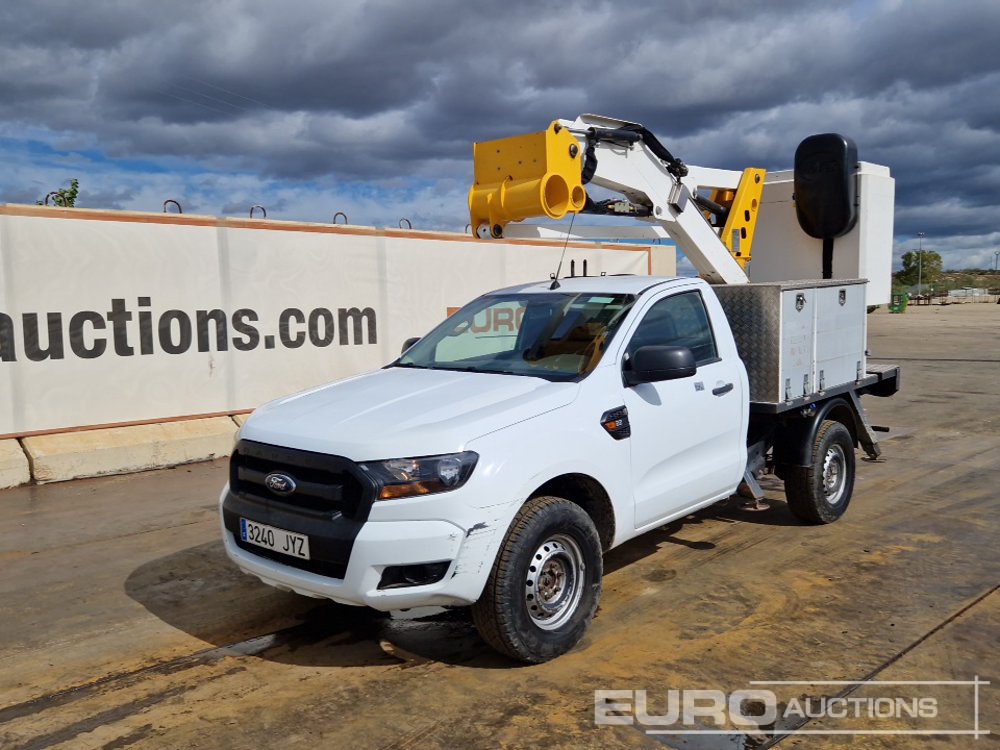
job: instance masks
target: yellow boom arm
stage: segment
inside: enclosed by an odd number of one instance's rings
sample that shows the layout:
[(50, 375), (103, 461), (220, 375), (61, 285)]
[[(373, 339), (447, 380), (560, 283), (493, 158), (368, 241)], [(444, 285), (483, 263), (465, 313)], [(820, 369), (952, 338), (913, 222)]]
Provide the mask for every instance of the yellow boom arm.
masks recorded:
[(545, 131), (474, 144), (474, 183), (469, 193), (471, 225), (478, 236), (502, 236), (503, 228), (508, 222), (543, 216), (553, 219), (560, 219), (570, 212), (579, 212), (584, 206), (587, 197), (581, 181), (581, 154), (577, 139), (557, 122), (553, 122)]

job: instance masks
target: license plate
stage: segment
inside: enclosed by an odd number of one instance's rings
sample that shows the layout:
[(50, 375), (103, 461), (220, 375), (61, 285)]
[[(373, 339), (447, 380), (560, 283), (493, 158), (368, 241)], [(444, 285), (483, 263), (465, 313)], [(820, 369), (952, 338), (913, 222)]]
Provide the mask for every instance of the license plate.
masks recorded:
[(241, 538), (244, 542), (279, 552), (302, 559), (310, 559), (309, 548), (309, 541), (307, 536), (267, 525), (261, 524), (241, 517)]

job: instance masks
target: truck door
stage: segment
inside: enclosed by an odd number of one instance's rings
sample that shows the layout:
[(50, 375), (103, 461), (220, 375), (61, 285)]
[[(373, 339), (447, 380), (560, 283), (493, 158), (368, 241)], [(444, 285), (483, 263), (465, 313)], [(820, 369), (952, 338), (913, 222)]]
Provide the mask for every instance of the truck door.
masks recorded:
[(740, 480), (746, 459), (741, 427), (743, 392), (736, 357), (722, 358), (701, 293), (692, 289), (662, 297), (647, 310), (628, 342), (622, 366), (627, 368), (630, 355), (640, 347), (650, 345), (687, 346), (695, 355), (697, 374), (686, 378), (626, 387), (624, 397), (631, 425), (631, 453), (636, 529), (726, 494)]

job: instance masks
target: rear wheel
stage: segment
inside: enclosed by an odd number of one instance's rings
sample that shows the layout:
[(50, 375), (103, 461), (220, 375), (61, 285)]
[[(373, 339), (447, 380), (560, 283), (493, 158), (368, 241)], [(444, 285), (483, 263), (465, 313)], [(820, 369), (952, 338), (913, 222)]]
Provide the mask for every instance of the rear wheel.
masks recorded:
[(581, 507), (563, 498), (539, 496), (525, 503), (509, 529), (481, 597), (472, 607), (473, 621), (484, 640), (497, 650), (519, 660), (536, 663), (547, 661), (568, 651), (580, 640), (595, 612), (599, 600), (603, 568), (600, 539), (592, 520)]
[(791, 511), (800, 520), (814, 524), (826, 524), (837, 520), (847, 510), (853, 491), (855, 472), (854, 441), (849, 430), (840, 422), (825, 420), (820, 427), (813, 442), (810, 465), (806, 467), (786, 467), (784, 473), (786, 498)]

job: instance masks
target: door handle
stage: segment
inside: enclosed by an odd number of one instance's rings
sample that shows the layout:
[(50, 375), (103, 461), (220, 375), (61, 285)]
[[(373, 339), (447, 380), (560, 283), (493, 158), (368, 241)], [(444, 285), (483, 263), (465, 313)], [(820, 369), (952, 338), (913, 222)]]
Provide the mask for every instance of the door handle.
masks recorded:
[(733, 390), (734, 384), (730, 382), (724, 385), (716, 387), (712, 390), (713, 396), (721, 396)]

